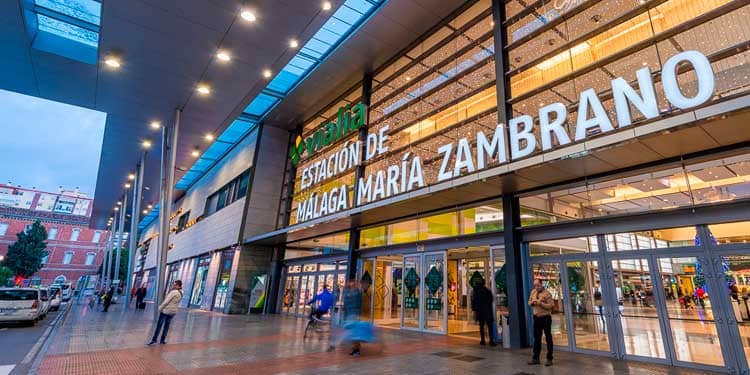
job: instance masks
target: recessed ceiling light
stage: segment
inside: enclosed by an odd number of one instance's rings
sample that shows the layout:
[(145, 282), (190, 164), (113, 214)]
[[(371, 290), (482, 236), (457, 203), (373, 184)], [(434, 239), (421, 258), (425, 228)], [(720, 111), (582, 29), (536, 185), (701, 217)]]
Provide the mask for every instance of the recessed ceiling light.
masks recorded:
[(208, 134), (205, 134), (204, 139), (208, 141), (212, 141), (214, 140), (214, 136), (210, 133), (206, 133)]
[(123, 186), (127, 189), (129, 189), (131, 186), (131, 184), (129, 183), (127, 183)]
[(152, 204), (148, 204), (147, 207), (148, 209), (152, 209), (153, 207), (153, 205)]
[(267, 69), (263, 70), (262, 74), (264, 78), (271, 78), (272, 74), (271, 70)]
[(332, 7), (332, 3), (329, 1), (324, 1), (322, 4), (322, 9), (328, 11), (326, 10), (330, 10)]
[(142, 213), (144, 214), (148, 214), (149, 211), (147, 210), (143, 210)]
[(161, 123), (158, 121), (151, 121), (149, 125), (151, 129), (152, 129), (156, 130), (161, 128)]
[(299, 45), (297, 40), (295, 39), (291, 39), (289, 42), (289, 47), (292, 48), (297, 48), (298, 46)]
[(134, 173), (130, 173), (128, 176), (128, 180), (132, 180), (131, 181), (135, 179), (135, 177), (136, 177)]
[(152, 144), (150, 140), (144, 140), (141, 145), (142, 145), (143, 148), (148, 149), (152, 146)]
[(114, 211), (119, 211), (119, 207), (114, 207)]
[(256, 21), (257, 17), (256, 16), (252, 11), (248, 9), (245, 9), (241, 11), (240, 16), (245, 20), (249, 22), (253, 22)]
[(196, 157), (200, 156), (200, 151), (196, 149), (191, 151), (191, 155), (192, 157)]
[(196, 88), (196, 91), (200, 94), (205, 96), (210, 94), (211, 92), (211, 87), (205, 84), (198, 84)]
[(112, 68), (117, 69), (121, 67), (121, 62), (117, 57), (111, 56), (107, 56), (104, 61), (106, 65)]
[(411, 77), (407, 76), (406, 75), (405, 79), (407, 82), (411, 80)]
[(228, 62), (231, 60), (231, 56), (228, 52), (223, 50), (219, 50), (216, 55), (216, 56), (220, 61), (224, 62)]

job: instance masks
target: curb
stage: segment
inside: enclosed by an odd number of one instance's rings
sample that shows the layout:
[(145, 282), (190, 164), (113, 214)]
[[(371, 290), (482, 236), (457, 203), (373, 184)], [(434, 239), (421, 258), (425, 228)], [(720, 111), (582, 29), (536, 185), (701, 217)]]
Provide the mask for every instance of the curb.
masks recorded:
[[(28, 373), (29, 374), (36, 374), (46, 353), (48, 350), (53, 337), (54, 338), (61, 327), (66, 323), (69, 313), (72, 308), (72, 303), (68, 303), (67, 307), (56, 319), (53, 326), (49, 327), (47, 331), (42, 336), (41, 341), (37, 343), (27, 355), (27, 358), (30, 354), (31, 356), (28, 360), (24, 357), (24, 362), (26, 363), (33, 361)], [(31, 353), (36, 349), (36, 353)], [(37, 345), (41, 345), (38, 348)]]

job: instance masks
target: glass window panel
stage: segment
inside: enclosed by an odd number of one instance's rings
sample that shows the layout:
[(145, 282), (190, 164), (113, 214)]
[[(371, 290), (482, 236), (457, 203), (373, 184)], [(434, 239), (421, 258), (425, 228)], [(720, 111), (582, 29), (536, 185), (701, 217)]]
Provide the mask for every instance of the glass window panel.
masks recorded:
[(747, 243), (750, 239), (750, 221), (745, 221), (743, 222), (739, 222), (709, 225), (708, 228), (712, 237), (716, 244), (721, 245), (721, 244), (740, 243)]
[(571, 238), (545, 241), (530, 242), (528, 244), (530, 256), (537, 256), (561, 254), (571, 254), (597, 252), (599, 248), (591, 245), (596, 245), (596, 237), (579, 237), (575, 238)]
[(439, 238), (455, 236), (459, 234), (458, 216), (456, 212), (450, 212), (452, 213), (440, 214), (418, 219), (419, 223), (419, 241)]
[(95, 48), (98, 47), (98, 33), (93, 31), (58, 20), (41, 14), (37, 14), (38, 28), (41, 31), (48, 32), (67, 39), (90, 46)]
[(35, 0), (35, 4), (38, 6), (50, 9), (56, 12), (96, 25), (100, 25), (101, 3), (93, 0)]

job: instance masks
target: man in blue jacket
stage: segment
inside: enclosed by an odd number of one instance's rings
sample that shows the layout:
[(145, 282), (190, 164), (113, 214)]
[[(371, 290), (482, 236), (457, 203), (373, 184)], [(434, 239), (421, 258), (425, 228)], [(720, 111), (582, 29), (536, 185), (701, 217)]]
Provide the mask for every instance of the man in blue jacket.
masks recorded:
[(307, 305), (313, 305), (317, 300), (318, 304), (317, 308), (314, 308), (310, 314), (309, 319), (311, 321), (313, 321), (313, 316), (320, 320), (323, 315), (327, 314), (335, 302), (334, 296), (328, 289), (328, 285), (324, 285), (323, 290), (310, 301)]

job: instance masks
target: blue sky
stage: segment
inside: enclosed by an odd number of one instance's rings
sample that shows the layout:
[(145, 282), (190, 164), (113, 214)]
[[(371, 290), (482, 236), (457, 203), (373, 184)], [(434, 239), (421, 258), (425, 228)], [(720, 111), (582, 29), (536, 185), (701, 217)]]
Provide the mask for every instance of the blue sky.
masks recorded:
[(0, 182), (5, 183), (11, 182), (28, 188), (35, 187), (40, 190), (57, 192), (61, 185), (68, 190), (78, 188), (92, 197), (95, 189), (106, 117), (106, 113), (2, 90), (0, 90), (0, 158)]

